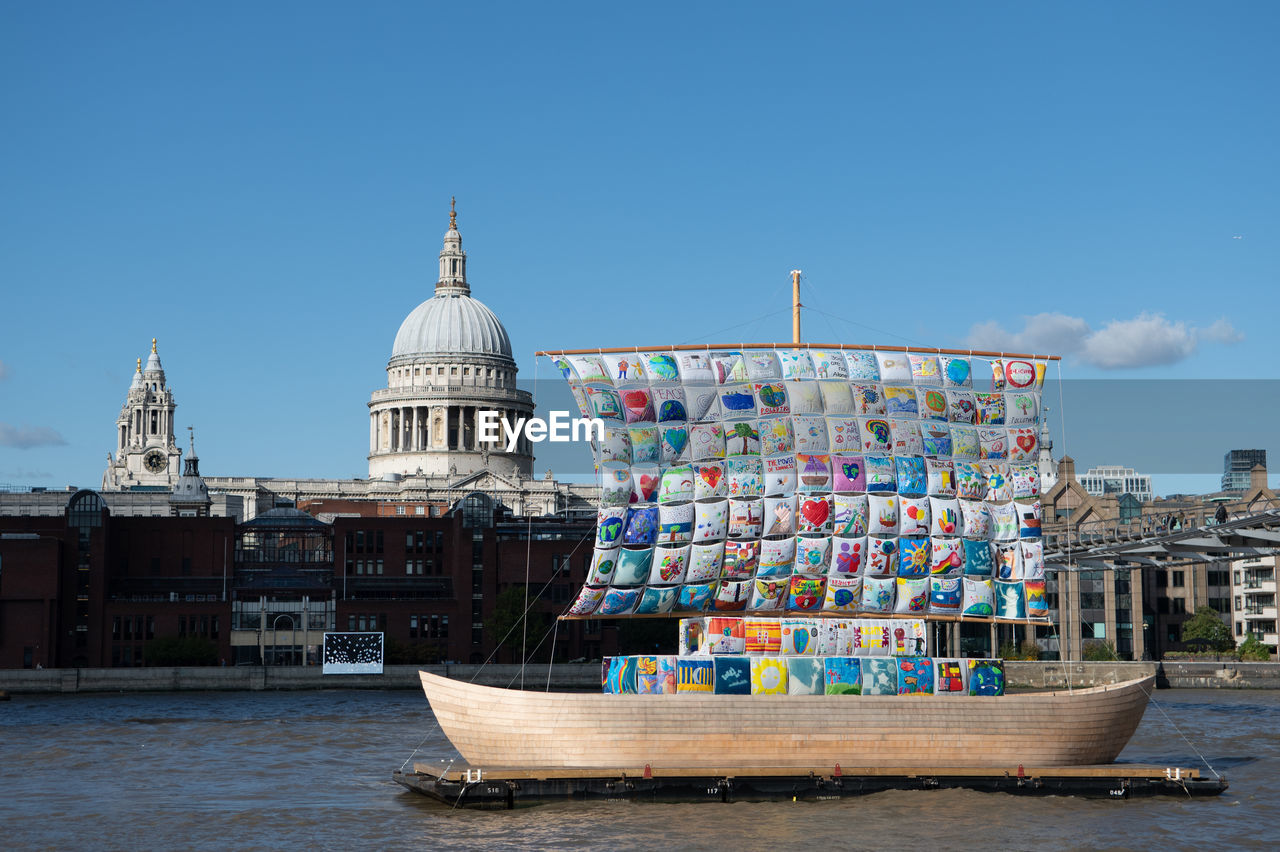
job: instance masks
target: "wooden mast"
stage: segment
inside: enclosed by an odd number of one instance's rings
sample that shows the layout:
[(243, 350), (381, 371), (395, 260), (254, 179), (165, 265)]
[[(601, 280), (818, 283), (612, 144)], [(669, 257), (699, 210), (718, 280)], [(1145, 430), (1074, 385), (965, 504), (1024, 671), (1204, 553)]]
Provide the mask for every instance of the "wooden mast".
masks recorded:
[(801, 271), (797, 269), (791, 271), (793, 291), (792, 320), (793, 318), (792, 342), (798, 345), (801, 341), (800, 310), (802, 306), (800, 301), (799, 286), (799, 282)]

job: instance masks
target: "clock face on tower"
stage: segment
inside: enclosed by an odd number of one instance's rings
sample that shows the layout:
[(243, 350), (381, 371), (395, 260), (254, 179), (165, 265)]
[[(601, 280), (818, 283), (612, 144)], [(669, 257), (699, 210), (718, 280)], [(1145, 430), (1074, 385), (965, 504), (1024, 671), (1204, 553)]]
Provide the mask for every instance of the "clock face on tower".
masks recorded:
[(143, 461), (145, 468), (152, 473), (159, 473), (166, 469), (168, 462), (167, 456), (159, 450), (152, 450), (145, 455)]

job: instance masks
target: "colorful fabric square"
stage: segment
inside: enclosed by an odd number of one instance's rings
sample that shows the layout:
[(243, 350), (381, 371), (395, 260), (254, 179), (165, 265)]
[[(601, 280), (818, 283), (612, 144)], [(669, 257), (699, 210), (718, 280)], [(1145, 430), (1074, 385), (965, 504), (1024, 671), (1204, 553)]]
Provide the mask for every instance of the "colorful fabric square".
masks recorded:
[(844, 356), (849, 378), (853, 381), (866, 381), (875, 382), (880, 380), (878, 361), (875, 353), (869, 350), (844, 350)]
[(738, 352), (711, 352), (710, 357), (711, 367), (718, 385), (724, 385), (745, 382), (748, 377), (742, 354)]
[(651, 389), (651, 393), (658, 423), (677, 422), (682, 423), (688, 420), (688, 412), (685, 400), (685, 393), (683, 388), (679, 386), (656, 386)]
[(677, 693), (714, 693), (715, 675), (714, 660), (710, 658), (688, 658), (682, 657), (677, 660)]
[(1008, 431), (1003, 428), (978, 428), (979, 446), (979, 458), (985, 460), (1004, 460), (1008, 458)]
[(1010, 478), (1012, 485), (1012, 498), (1017, 499), (1031, 498), (1041, 495), (1041, 483), (1037, 464), (1019, 464), (1010, 466)]
[(859, 424), (856, 417), (848, 416), (828, 416), (826, 419), (828, 435), (828, 447), (833, 455), (860, 452), (861, 441)]
[(660, 483), (659, 467), (655, 464), (638, 464), (632, 466), (632, 493), (631, 502), (636, 503), (649, 503), (656, 501)]
[(638, 656), (633, 658), (635, 662), (637, 694), (661, 694), (661, 687), (658, 672), (657, 658), (653, 656)]
[(1041, 504), (1038, 500), (1030, 503), (1015, 503), (1019, 524), (1019, 536), (1024, 539), (1041, 537), (1042, 533), (1041, 518)]
[(756, 420), (749, 420), (730, 423), (725, 424), (726, 455), (731, 456), (754, 456), (758, 460), (760, 448), (760, 439)]
[(590, 585), (607, 585), (612, 582), (620, 550), (616, 547), (608, 548), (597, 547), (593, 552), (591, 564), (588, 573), (586, 583)]
[(831, 492), (832, 478), (830, 456), (825, 454), (819, 454), (797, 453), (795, 457), (798, 477), (798, 490), (802, 492)]
[(884, 385), (882, 391), (885, 399), (886, 413), (891, 418), (905, 418), (914, 419), (919, 417), (919, 408), (916, 395), (915, 388), (911, 386)]
[(724, 612), (740, 612), (745, 610), (751, 596), (754, 581), (749, 580), (731, 581), (726, 580), (719, 584), (712, 602), (712, 607), (715, 611)]
[(1024, 360), (1007, 360), (1004, 365), (1004, 373), (1007, 387), (1014, 389), (1023, 389), (1035, 387), (1037, 383), (1037, 371), (1035, 366), (1032, 362)]
[(932, 695), (934, 691), (934, 672), (933, 659), (926, 657), (902, 657), (897, 659), (898, 672), (897, 685), (897, 695)]
[(963, 534), (966, 538), (987, 540), (990, 536), (992, 520), (990, 510), (987, 504), (979, 500), (962, 500), (958, 501), (961, 512)]
[(777, 539), (766, 539), (761, 541), (759, 565), (757, 569), (757, 577), (782, 577), (789, 576), (793, 571), (795, 552), (795, 539), (791, 537)]
[(825, 662), (825, 695), (857, 695), (861, 693), (861, 662), (858, 658), (845, 656), (846, 657), (826, 657)]
[(608, 666), (603, 691), (607, 694), (637, 694), (637, 671), (636, 658), (621, 656), (608, 658)]
[(897, 573), (897, 577), (913, 578), (928, 577), (930, 573), (930, 561), (931, 551), (929, 539), (920, 537), (904, 537), (899, 539), (900, 555)]
[(859, 609), (864, 612), (881, 613), (887, 613), (891, 611), (894, 603), (895, 596), (894, 592), (895, 578), (883, 578), (867, 577), (863, 579), (862, 596)]
[(866, 535), (868, 528), (868, 495), (842, 495), (838, 494), (833, 496), (833, 532), (840, 535), (853, 536)]
[(814, 620), (801, 618), (783, 618), (781, 622), (781, 655), (815, 655), (817, 650), (817, 625)]
[(898, 662), (897, 658), (877, 657), (867, 657), (860, 660), (862, 691), (862, 695), (896, 695), (898, 690)]
[(648, 423), (656, 420), (656, 415), (648, 388), (633, 388), (620, 391), (619, 395), (621, 399), (626, 423)]
[(631, 493), (631, 480), (630, 467), (623, 465), (605, 464), (601, 466), (599, 475), (601, 489), (600, 506), (605, 507), (625, 507), (629, 504)]
[(792, 413), (785, 383), (780, 381), (770, 382), (755, 383), (753, 387), (757, 404), (757, 411), (760, 416), (785, 415)]
[(889, 650), (892, 656), (924, 656), (926, 645), (926, 622), (921, 619), (911, 619), (909, 620), (896, 620), (889, 622), (892, 626), (892, 642)]
[(996, 581), (995, 585), (996, 605), (996, 617), (1002, 619), (1011, 619), (1018, 620), (1026, 618), (1026, 609), (1023, 582), (1006, 582)]
[(717, 582), (698, 584), (686, 584), (680, 587), (680, 591), (676, 601), (675, 610), (698, 612), (705, 610), (715, 590)]
[(795, 515), (796, 500), (794, 496), (785, 496), (781, 497), (765, 497), (764, 504), (763, 536), (779, 536), (792, 535), (796, 532)]
[(909, 358), (904, 353), (876, 352), (875, 355), (878, 367), (880, 380), (885, 383), (901, 382), (910, 384), (911, 380), (911, 371)]
[(974, 462), (954, 461), (956, 480), (956, 495), (963, 499), (980, 500), (985, 499), (987, 491), (986, 479), (981, 464)]
[(943, 378), (943, 384), (948, 387), (970, 387), (972, 383), (972, 377), (971, 364), (967, 358), (951, 356), (939, 356), (940, 371)]
[(593, 417), (620, 422), (624, 421), (624, 413), (621, 399), (617, 392), (612, 389), (592, 387), (586, 387), (585, 390)]
[(794, 451), (794, 434), (790, 417), (761, 418), (758, 422), (758, 429), (760, 437), (760, 450), (762, 454), (767, 456)]
[(714, 374), (708, 353), (703, 352), (683, 351), (675, 354), (678, 364), (680, 375), (685, 384), (709, 385), (714, 383)]
[(931, 523), (930, 498), (926, 497), (912, 497), (904, 496), (899, 498), (900, 505), (898, 533), (902, 536), (914, 536), (929, 535)]
[(723, 419), (730, 421), (754, 418), (756, 414), (756, 401), (752, 386), (747, 384), (736, 384), (722, 387), (719, 392), (718, 397)]
[(888, 454), (892, 449), (892, 438), (889, 421), (885, 418), (873, 417), (861, 417), (859, 420), (862, 450), (867, 453)]
[(593, 412), (584, 389), (576, 384), (570, 384), (570, 393), (573, 398), (580, 417), (587, 419), (593, 418)]
[(1023, 582), (1027, 616), (1031, 618), (1043, 618), (1048, 617), (1049, 613), (1046, 595), (1046, 582), (1042, 580), (1027, 580)]
[(996, 577), (1001, 580), (1014, 580), (1021, 579), (1020, 568), (1020, 544), (1016, 542), (994, 542), (992, 548), (996, 565)]
[(747, 541), (729, 541), (725, 543), (723, 560), (724, 576), (732, 580), (753, 578), (758, 567), (760, 543), (757, 539)]
[(872, 656), (884, 656), (889, 654), (891, 640), (889, 622), (884, 620), (874, 620), (860, 619), (853, 622), (853, 653), (859, 657)]
[(1040, 404), (1040, 395), (1034, 392), (1026, 391), (1006, 392), (1006, 426), (1028, 426), (1037, 424)]
[(921, 437), (920, 425), (918, 421), (901, 418), (890, 418), (890, 427), (893, 453), (898, 456), (923, 454), (923, 441)]
[(678, 655), (683, 656), (697, 655), (706, 653), (707, 638), (706, 629), (706, 619), (702, 617), (694, 617), (692, 618), (680, 618), (678, 624)]
[(862, 416), (881, 417), (886, 416), (887, 411), (883, 394), (879, 385), (869, 384), (851, 384), (851, 390), (854, 401), (855, 413)]
[(950, 537), (931, 537), (931, 557), (930, 574), (936, 576), (953, 576), (961, 573), (964, 566), (964, 550), (961, 539)]
[(689, 422), (712, 422), (718, 420), (721, 414), (717, 392), (715, 388), (700, 386), (691, 386), (685, 385), (686, 406)]
[(898, 565), (898, 555), (899, 543), (897, 537), (886, 537), (868, 536), (866, 574), (874, 576), (890, 575), (896, 572)]
[(1005, 502), (1013, 498), (1013, 488), (1011, 476), (1011, 466), (1003, 462), (989, 462), (982, 465), (984, 478), (987, 485), (985, 499), (990, 502)]
[(594, 355), (574, 355), (567, 358), (568, 362), (572, 367), (578, 378), (583, 382), (609, 383), (611, 379), (606, 366), (601, 358)]
[(785, 349), (778, 352), (783, 378), (788, 380), (799, 379), (810, 379), (815, 378), (815, 371), (813, 363), (807, 350), (801, 349)]
[(797, 575), (791, 577), (787, 606), (788, 610), (794, 612), (815, 612), (819, 610), (824, 600), (826, 581), (825, 577), (808, 577)]
[(822, 415), (796, 415), (791, 416), (796, 451), (807, 453), (825, 453), (829, 450), (826, 420)]
[(942, 377), (938, 357), (934, 355), (909, 354), (908, 358), (914, 384), (919, 385), (937, 386), (942, 384)]
[[(693, 535), (694, 503), (664, 504), (652, 509), (631, 509), (633, 513), (656, 510), (658, 527), (657, 533), (653, 540), (664, 543), (679, 543), (688, 542)], [(640, 544), (645, 542), (638, 540), (633, 541), (629, 536), (635, 518), (634, 514), (629, 516), (627, 529), (624, 533), (624, 544)]]
[(669, 503), (690, 501), (694, 499), (694, 476), (692, 467), (687, 464), (666, 469), (662, 472), (657, 497), (658, 503)]
[(973, 391), (947, 390), (946, 395), (948, 402), (948, 420), (954, 424), (977, 425), (977, 404)]
[(750, 655), (771, 655), (780, 653), (781, 643), (781, 630), (780, 621), (776, 618), (754, 618), (747, 616), (744, 620), (745, 641), (746, 653)]
[(989, 578), (994, 575), (994, 562), (988, 541), (984, 538), (978, 541), (967, 539), (963, 539), (964, 552), (964, 575), (971, 577), (980, 577)]
[(569, 613), (575, 615), (584, 615), (594, 613), (603, 599), (605, 588), (594, 588), (584, 585), (579, 591), (574, 603), (570, 607)]
[(971, 461), (981, 459), (981, 445), (979, 433), (977, 427), (958, 424), (953, 423), (950, 427), (950, 433), (953, 458), (958, 461), (962, 460)]
[(897, 490), (900, 494), (921, 495), (926, 494), (927, 486), (927, 475), (923, 458), (911, 456), (897, 456), (896, 461)]
[(664, 655), (656, 657), (658, 670), (659, 692), (663, 694), (675, 694), (677, 690), (678, 657), (672, 655)]
[(833, 491), (840, 492), (860, 492), (865, 490), (866, 484), (864, 464), (861, 455), (831, 455), (831, 461), (833, 472)]
[(597, 514), (597, 526), (596, 547), (612, 547), (620, 544), (627, 513), (626, 509), (621, 507), (601, 508)]
[(666, 423), (655, 427), (659, 446), (659, 459), (665, 466), (689, 461), (690, 455), (687, 426), (683, 423)]
[(952, 455), (951, 427), (946, 423), (934, 421), (922, 421), (920, 425), (921, 441), (924, 455), (934, 457), (944, 457)]
[(718, 500), (693, 504), (695, 508), (695, 523), (692, 535), (694, 543), (713, 541), (724, 539), (727, 532), (728, 514), (728, 500)]
[(1008, 434), (1008, 457), (1011, 462), (1025, 462), (1036, 459), (1038, 455), (1038, 448), (1037, 429), (1030, 427), (1012, 427), (1007, 430)]
[(960, 612), (962, 601), (962, 585), (961, 578), (939, 577), (930, 577), (930, 610), (940, 612)]
[(627, 586), (643, 584), (649, 576), (654, 551), (650, 548), (638, 549), (624, 549), (618, 552), (618, 560), (613, 581), (614, 585), (623, 585)]
[(653, 426), (627, 426), (629, 442), (631, 446), (632, 461), (637, 464), (657, 465), (661, 457), (657, 428)]
[(620, 462), (628, 465), (632, 460), (630, 437), (629, 431), (624, 427), (606, 425), (600, 442), (600, 461), (605, 462)]
[(896, 581), (896, 599), (894, 613), (911, 614), (922, 614), (928, 610), (929, 598), (929, 578), (914, 579), (899, 577)]
[(601, 615), (621, 615), (633, 613), (639, 601), (641, 589), (624, 589), (612, 587), (606, 590), (598, 610)]
[(809, 350), (809, 354), (813, 363), (816, 378), (821, 380), (826, 379), (835, 379), (848, 380), (848, 373), (844, 356), (840, 350), (827, 351), (823, 350)]
[(673, 585), (685, 582), (689, 561), (690, 549), (688, 545), (662, 545), (655, 549), (647, 582), (652, 585)]
[(996, 359), (989, 362), (991, 370), (992, 380), (992, 386), (994, 390), (1003, 391), (1005, 387), (1004, 362), (1002, 359)]
[(1015, 540), (1019, 537), (1017, 508), (1014, 503), (986, 503), (991, 516), (992, 528), (991, 539), (999, 541)]
[(968, 684), (969, 694), (975, 696), (999, 696), (1004, 694), (1005, 678), (1002, 662), (993, 660), (975, 660), (968, 660)]
[(716, 579), (721, 576), (722, 571), (723, 549), (722, 543), (693, 544), (691, 555), (684, 582), (691, 583), (700, 583)]
[(962, 614), (967, 616), (990, 617), (994, 615), (994, 591), (993, 582), (989, 579), (977, 579), (967, 577), (963, 579), (963, 599)]
[(751, 350), (743, 353), (743, 358), (748, 378), (753, 381), (776, 379), (781, 379), (781, 369), (776, 352), (771, 349), (766, 350)]
[(939, 696), (948, 695), (967, 695), (967, 677), (968, 669), (967, 660), (959, 659), (946, 659), (934, 658), (934, 694)]
[(849, 629), (850, 621), (841, 619), (829, 619), (825, 618), (818, 621), (819, 629), (819, 635), (818, 656), (824, 657), (831, 656), (849, 656), (852, 652), (852, 637)]
[(680, 378), (677, 360), (668, 352), (651, 352), (649, 353), (641, 353), (640, 357), (644, 364), (646, 373), (651, 385), (667, 384), (679, 382)]
[(979, 393), (974, 394), (977, 411), (977, 426), (1004, 426), (1006, 414), (1005, 398), (1003, 393)]
[(717, 497), (723, 497), (728, 495), (728, 481), (725, 475), (724, 462), (703, 462), (693, 465), (694, 477), (694, 499), (707, 499)]
[(725, 458), (726, 453), (723, 426), (717, 422), (695, 424), (689, 427), (691, 451), (691, 456), (694, 461), (702, 461)]
[(785, 385), (787, 398), (790, 404), (790, 411), (791, 415), (806, 414), (820, 414), (824, 413), (821, 388), (818, 382), (810, 381), (787, 381)]
[(951, 460), (943, 459), (927, 458), (925, 462), (927, 479), (927, 493), (932, 496), (941, 497), (955, 497), (957, 493), (957, 486), (955, 466)]
[(813, 576), (826, 574), (831, 556), (832, 540), (830, 536), (816, 536), (814, 537), (799, 537), (796, 541), (795, 572)]
[(713, 654), (745, 654), (745, 628), (742, 618), (713, 616), (706, 618), (707, 652)]
[(751, 695), (770, 695), (787, 694), (787, 665), (784, 659), (773, 657), (750, 657)]
[(649, 586), (644, 589), (635, 611), (638, 614), (663, 614), (671, 611), (677, 598), (679, 588), (675, 586), (667, 587), (661, 587)]
[(959, 503), (956, 499), (952, 499), (937, 497), (929, 497), (930, 534), (936, 536), (957, 536), (961, 534)]
[(917, 407), (921, 419), (934, 421), (947, 422), (949, 418), (948, 406), (945, 392), (936, 388), (930, 388), (916, 387)]
[(826, 590), (822, 608), (824, 612), (831, 612), (852, 614), (857, 611), (860, 601), (862, 590), (862, 578), (857, 576), (830, 576), (827, 580)]
[(828, 576), (833, 577), (842, 576), (852, 576), (860, 573), (865, 563), (867, 544), (865, 537), (837, 537), (832, 540), (832, 553)]
[(761, 499), (730, 499), (729, 504), (729, 519), (727, 534), (729, 538), (759, 538), (762, 529), (764, 505)]
[(751, 599), (748, 605), (748, 611), (766, 612), (781, 610), (789, 590), (789, 580), (785, 578), (758, 578), (754, 582)]
[(882, 536), (893, 536), (898, 534), (899, 512), (899, 506), (898, 497), (894, 494), (872, 494), (867, 497), (869, 506), (868, 531), (871, 535)]
[(1022, 576), (1024, 580), (1042, 580), (1045, 576), (1045, 563), (1043, 551), (1043, 543), (1038, 540), (1024, 540), (1020, 544), (1022, 567)]
[(820, 695), (825, 693), (825, 659), (816, 657), (787, 657), (788, 677), (788, 695)]
[(767, 497), (789, 494), (795, 491), (797, 482), (796, 463), (795, 457), (791, 455), (783, 455), (764, 459), (764, 469), (765, 477), (764, 492)]
[(737, 498), (760, 497), (763, 493), (763, 476), (761, 462), (758, 456), (749, 457), (731, 457), (726, 462), (726, 471), (728, 479), (728, 490), (729, 496)]

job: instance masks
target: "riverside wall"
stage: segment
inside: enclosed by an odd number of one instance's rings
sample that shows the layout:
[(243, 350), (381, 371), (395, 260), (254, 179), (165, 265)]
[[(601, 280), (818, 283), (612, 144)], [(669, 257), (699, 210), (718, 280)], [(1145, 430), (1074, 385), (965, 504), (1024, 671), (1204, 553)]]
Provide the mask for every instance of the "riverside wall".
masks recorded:
[[(11, 694), (187, 691), (192, 690), (232, 691), (347, 689), (420, 689), (417, 673), (420, 669), (451, 678), (493, 686), (516, 687), (522, 682), (520, 665), (492, 665), (386, 666), (382, 675), (323, 675), (318, 667), (163, 667), (96, 669), (0, 670), (0, 692)], [(1007, 684), (1014, 688), (1057, 689), (1104, 685), (1155, 674), (1158, 688), (1205, 688), (1280, 689), (1280, 663), (1254, 663), (1205, 661), (1149, 662), (1103, 662), (1007, 661), (1006, 670)], [(529, 665), (524, 668), (525, 688), (564, 691), (596, 691), (600, 689), (600, 663), (554, 665), (549, 674), (546, 665)]]

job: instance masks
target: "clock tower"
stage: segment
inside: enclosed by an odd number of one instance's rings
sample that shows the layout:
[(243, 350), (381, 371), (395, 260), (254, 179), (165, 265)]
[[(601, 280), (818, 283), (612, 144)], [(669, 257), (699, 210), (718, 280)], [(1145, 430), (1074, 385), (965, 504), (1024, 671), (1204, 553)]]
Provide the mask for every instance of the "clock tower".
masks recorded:
[(144, 369), (141, 358), (117, 421), (117, 448), (114, 455), (108, 453), (108, 465), (104, 474), (102, 489), (106, 491), (141, 490), (170, 490), (181, 474), (181, 451), (175, 443), (173, 417), (176, 406), (172, 393), (168, 388), (154, 337), (151, 350)]

